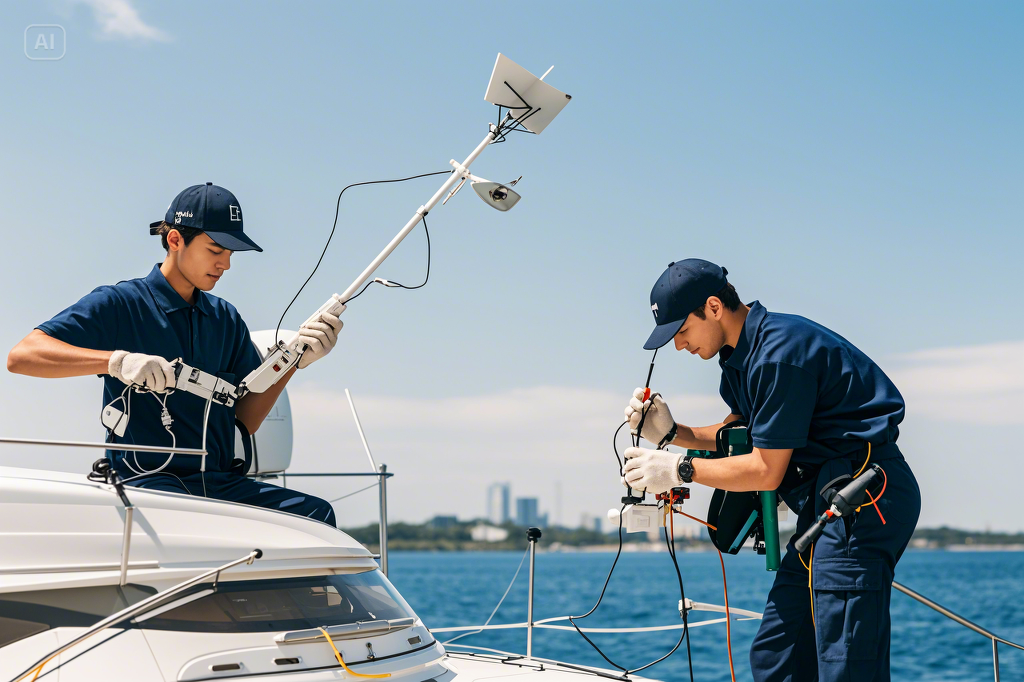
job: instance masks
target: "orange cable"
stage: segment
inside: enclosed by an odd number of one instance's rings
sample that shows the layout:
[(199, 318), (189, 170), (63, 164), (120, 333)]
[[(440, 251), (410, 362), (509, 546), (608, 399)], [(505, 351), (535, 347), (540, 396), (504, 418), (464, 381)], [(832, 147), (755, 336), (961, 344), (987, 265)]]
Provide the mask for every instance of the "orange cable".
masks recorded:
[[(719, 551), (723, 580), (723, 588), (725, 595), (725, 602), (727, 626), (727, 642), (730, 670), (732, 678), (732, 682), (736, 682), (731, 644), (731, 618), (729, 610), (728, 594), (723, 554)], [(669, 514), (670, 522), (670, 531), (674, 541), (674, 514), (680, 514), (705, 526), (717, 532), (717, 527), (706, 522), (700, 519), (685, 513), (680, 510), (676, 510), (670, 500), (669, 508), (672, 512)], [(687, 608), (684, 603), (683, 608)]]
[(736, 682), (733, 661), (733, 657), (731, 645), (731, 618), (729, 608), (728, 592), (727, 587), (726, 575), (722, 551), (718, 550), (722, 571), (727, 624), (727, 642), (730, 670), (732, 682)]
[(703, 525), (717, 532), (717, 527), (700, 519), (685, 513), (679, 510), (672, 510), (676, 513), (682, 515)]
[(322, 627), (318, 627), (318, 628), (329, 643), (337, 659), (345, 671), (349, 674), (355, 677), (370, 678), (386, 678), (391, 676), (391, 673), (379, 674), (362, 674), (352, 671), (345, 663), (340, 652), (337, 649), (327, 631)]

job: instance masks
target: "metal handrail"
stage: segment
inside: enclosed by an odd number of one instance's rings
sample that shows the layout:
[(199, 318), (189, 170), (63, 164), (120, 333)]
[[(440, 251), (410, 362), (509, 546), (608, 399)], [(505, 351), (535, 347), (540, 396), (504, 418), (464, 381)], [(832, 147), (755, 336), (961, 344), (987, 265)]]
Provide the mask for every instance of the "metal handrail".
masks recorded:
[(177, 448), (161, 446), (142, 445), (127, 443), (116, 443), (77, 441), (18, 438), (0, 438), (0, 444), (44, 445), (50, 446), (90, 448), (135, 452), (145, 452), (167, 454), (207, 455), (208, 453), (205, 449), (185, 448)]
[(27, 669), (13, 678), (11, 682), (18, 682), (34, 671), (41, 670), (45, 664), (60, 654), (96, 634), (128, 619), (136, 617), (155, 608), (167, 599), (213, 576), (215, 584), (219, 579), (220, 573), (242, 563), (251, 564), (264, 555), (260, 549), (255, 549), (244, 556), (196, 576), (123, 609), (102, 620), (35, 662)]
[(1024, 651), (1024, 646), (999, 637), (994, 634), (952, 611), (897, 582), (893, 581), (892, 586), (901, 592), (961, 625), (986, 637), (992, 641), (994, 676), (995, 682), (1000, 682), (998, 651), (998, 642)]
[(380, 567), (386, 577), (388, 573), (388, 554), (387, 543), (388, 539), (387, 520), (387, 488), (386, 483), (387, 479), (393, 477), (394, 473), (388, 472), (386, 464), (380, 464), (377, 472), (353, 472), (349, 473), (333, 472), (315, 472), (289, 473), (285, 471), (278, 472), (282, 479), (282, 486), (287, 488), (287, 477), (374, 477), (378, 479), (379, 497), (379, 523)]
[(378, 477), (383, 476), (387, 478), (393, 477), (395, 473), (363, 472), (342, 473), (328, 472), (318, 472), (296, 473), (285, 472), (277, 472), (284, 477)]

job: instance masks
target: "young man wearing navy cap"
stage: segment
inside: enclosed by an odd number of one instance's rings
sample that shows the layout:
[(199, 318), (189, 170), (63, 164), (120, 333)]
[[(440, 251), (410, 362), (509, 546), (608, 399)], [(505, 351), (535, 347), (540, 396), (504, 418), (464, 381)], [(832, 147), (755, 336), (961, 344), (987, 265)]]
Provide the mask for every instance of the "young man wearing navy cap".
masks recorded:
[[(114, 467), (132, 486), (209, 497), (284, 511), (335, 525), (334, 509), (324, 500), (249, 479), (233, 468), (236, 418), (249, 433), (255, 433), (272, 408), (295, 368), (265, 393), (248, 393), (232, 406), (212, 405), (197, 395), (179, 391), (167, 394), (176, 382), (170, 361), (179, 357), (189, 365), (236, 384), (262, 363), (245, 324), (233, 305), (208, 293), (230, 267), (232, 252), (263, 250), (243, 232), (242, 214), (238, 200), (227, 189), (208, 183), (185, 188), (171, 203), (163, 220), (151, 224), (151, 234), (160, 235), (167, 256), (148, 276), (97, 288), (67, 309), (37, 327), (9, 353), (8, 371), (46, 378), (103, 375), (103, 405), (114, 404), (129, 415), (122, 437), (111, 432), (109, 442), (202, 448), (205, 424), (207, 457), (107, 450)], [(342, 325), (338, 317), (325, 313), (299, 330), (307, 349), (297, 366), (302, 369), (331, 351)], [(149, 392), (125, 391), (128, 386), (143, 387)]]
[[(650, 300), (656, 326), (644, 348), (652, 351), (673, 340), (675, 347), (707, 360), (717, 356), (722, 372), (720, 394), (731, 412), (721, 423), (697, 428), (676, 423), (663, 399), (657, 393), (645, 402), (643, 389), (636, 389), (625, 413), (634, 432), (645, 409), (641, 436), (660, 448), (627, 448), (624, 480), (631, 488), (655, 494), (693, 482), (728, 491), (777, 490), (799, 520), (768, 598), (762, 621), (749, 653), (752, 672), (756, 682), (839, 681), (889, 681), (890, 595), (895, 566), (912, 536), (920, 511), (920, 488), (896, 444), (904, 409), (903, 397), (880, 368), (846, 339), (805, 317), (771, 312), (756, 301), (743, 306), (723, 268), (698, 258), (671, 263), (652, 289)], [(838, 477), (855, 475), (868, 459), (886, 471), (886, 487), (877, 504), (832, 524), (802, 557), (793, 544), (827, 507), (819, 492)], [(751, 454), (714, 459), (698, 459), (661, 449), (668, 445), (697, 450), (715, 450), (715, 435), (724, 424), (742, 419), (748, 423), (754, 448)]]

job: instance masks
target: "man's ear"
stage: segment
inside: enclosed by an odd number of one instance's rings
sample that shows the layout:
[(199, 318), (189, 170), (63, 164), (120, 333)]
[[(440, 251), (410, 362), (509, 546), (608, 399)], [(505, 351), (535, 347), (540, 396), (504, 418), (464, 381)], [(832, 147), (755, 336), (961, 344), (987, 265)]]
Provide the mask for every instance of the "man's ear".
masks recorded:
[(176, 229), (172, 229), (167, 233), (166, 238), (168, 246), (168, 251), (180, 251), (184, 246), (184, 240), (180, 232)]
[(708, 315), (717, 321), (717, 320), (721, 320), (724, 312), (724, 306), (721, 300), (716, 296), (712, 296), (707, 299), (705, 306)]

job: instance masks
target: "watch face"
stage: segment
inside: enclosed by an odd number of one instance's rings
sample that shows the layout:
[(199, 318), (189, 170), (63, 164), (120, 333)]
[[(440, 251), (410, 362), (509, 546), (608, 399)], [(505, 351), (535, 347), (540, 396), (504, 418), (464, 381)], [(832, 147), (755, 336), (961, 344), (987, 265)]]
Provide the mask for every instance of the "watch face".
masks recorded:
[(689, 457), (687, 456), (680, 461), (678, 468), (678, 472), (684, 483), (692, 483), (691, 477), (692, 479), (693, 468)]

